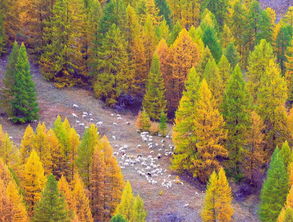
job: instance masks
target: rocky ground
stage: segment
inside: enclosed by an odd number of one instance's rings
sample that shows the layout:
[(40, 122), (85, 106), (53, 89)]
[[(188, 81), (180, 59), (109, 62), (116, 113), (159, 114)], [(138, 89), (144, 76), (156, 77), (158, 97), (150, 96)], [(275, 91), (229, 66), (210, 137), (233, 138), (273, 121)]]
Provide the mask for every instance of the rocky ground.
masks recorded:
[[(148, 221), (173, 222), (185, 221), (188, 222), (200, 221), (200, 210), (202, 206), (204, 195), (204, 187), (188, 178), (179, 178), (168, 169), (170, 155), (173, 148), (170, 137), (164, 138), (156, 136), (151, 136), (146, 133), (138, 133), (134, 125), (135, 117), (130, 113), (121, 114), (105, 107), (102, 102), (95, 99), (90, 91), (78, 88), (57, 89), (51, 83), (46, 81), (40, 74), (37, 67), (33, 65), (32, 68), (33, 78), (36, 84), (40, 109), (40, 121), (44, 122), (50, 127), (58, 114), (68, 118), (70, 122), (77, 130), (80, 135), (89, 124), (93, 123), (97, 125), (101, 135), (105, 135), (109, 138), (124, 174), (126, 180), (129, 180), (133, 186), (134, 192), (140, 194), (145, 201), (145, 204), (148, 211)], [(251, 222), (258, 221), (255, 212), (257, 200), (255, 196), (251, 196), (244, 201), (240, 202), (234, 202), (235, 213), (234, 218), (236, 222)], [(2, 113), (0, 121), (3, 127), (13, 138), (16, 143), (19, 143), (25, 129), (26, 125), (16, 125), (12, 124), (8, 121), (6, 116)], [(6, 65), (6, 58), (0, 61), (0, 78), (2, 79), (4, 68)], [(37, 123), (31, 124), (35, 127)]]

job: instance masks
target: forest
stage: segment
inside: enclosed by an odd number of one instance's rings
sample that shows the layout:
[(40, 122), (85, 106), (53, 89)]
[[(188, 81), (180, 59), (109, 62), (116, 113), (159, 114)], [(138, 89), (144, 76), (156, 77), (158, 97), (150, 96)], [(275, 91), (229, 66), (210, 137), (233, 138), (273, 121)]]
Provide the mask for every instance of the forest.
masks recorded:
[(7, 222), (168, 222), (258, 222), (293, 222), (293, 4), (286, 0), (38, 0), (0, 0), (0, 221)]

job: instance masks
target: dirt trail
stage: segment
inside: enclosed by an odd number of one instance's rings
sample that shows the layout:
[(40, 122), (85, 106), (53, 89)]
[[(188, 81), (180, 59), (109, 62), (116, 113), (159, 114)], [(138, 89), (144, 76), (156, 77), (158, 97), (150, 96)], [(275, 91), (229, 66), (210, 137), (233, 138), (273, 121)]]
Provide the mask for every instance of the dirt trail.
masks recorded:
[[(175, 182), (176, 175), (172, 174), (168, 168), (169, 160), (168, 151), (171, 151), (171, 141), (168, 137), (163, 142), (161, 137), (151, 137), (137, 133), (134, 124), (134, 116), (131, 114), (119, 114), (110, 109), (104, 107), (102, 103), (94, 98), (90, 92), (86, 90), (77, 88), (57, 89), (49, 82), (43, 79), (36, 66), (32, 66), (32, 71), (37, 90), (41, 116), (40, 121), (44, 122), (50, 127), (58, 114), (69, 119), (70, 123), (75, 127), (81, 136), (84, 130), (84, 123), (86, 127), (91, 122), (99, 125), (99, 133), (108, 137), (115, 151), (126, 180), (130, 181), (133, 187), (134, 192), (138, 194), (144, 199), (146, 207), (148, 211), (148, 221), (155, 222), (177, 222), (182, 221), (191, 222), (200, 221), (200, 211), (204, 195), (201, 189), (196, 186), (184, 181), (183, 184)], [(234, 203), (235, 211), (234, 219), (238, 222), (252, 222), (256, 221), (254, 199), (243, 203)], [(0, 122), (6, 130), (18, 144), (26, 126), (13, 125), (7, 120), (5, 116), (1, 116)], [(0, 77), (2, 78), (6, 62), (3, 58), (0, 62)], [(153, 171), (151, 175), (147, 175), (149, 171)], [(79, 117), (77, 118), (72, 115), (74, 113)], [(79, 107), (73, 107), (74, 103)], [(158, 155), (163, 156), (158, 159)], [(32, 124), (35, 128), (36, 123)], [(138, 154), (142, 157), (137, 158)], [(172, 187), (166, 187), (172, 184)]]

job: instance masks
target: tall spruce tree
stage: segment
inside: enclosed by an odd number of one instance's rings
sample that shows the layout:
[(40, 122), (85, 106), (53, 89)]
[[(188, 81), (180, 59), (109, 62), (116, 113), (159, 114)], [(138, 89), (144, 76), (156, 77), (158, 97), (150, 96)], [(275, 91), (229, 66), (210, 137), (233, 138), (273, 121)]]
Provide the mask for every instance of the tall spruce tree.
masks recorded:
[(102, 43), (97, 52), (96, 69), (94, 76), (94, 91), (96, 96), (100, 99), (106, 101), (106, 104), (110, 106), (116, 104), (118, 98), (121, 94), (125, 94), (129, 93), (131, 85), (130, 83), (133, 77), (129, 70), (129, 65), (127, 49), (127, 44), (120, 30), (114, 23), (105, 35), (103, 39)]
[(17, 60), (18, 58), (19, 46), (17, 42), (14, 42), (11, 53), (9, 54), (8, 61), (4, 75), (3, 82), (4, 86), (1, 90), (1, 103), (3, 107), (5, 112), (10, 116), (12, 115), (12, 106), (11, 101), (13, 98), (13, 88), (15, 84), (16, 66)]
[(274, 222), (276, 221), (281, 210), (284, 205), (289, 189), (288, 178), (288, 174), (285, 165), (283, 157), (280, 153), (280, 149), (276, 148), (272, 156), (266, 179), (263, 184), (260, 196), (260, 202), (259, 209), (258, 213), (261, 221), (264, 222)]
[(172, 23), (172, 19), (171, 15), (172, 16), (170, 8), (168, 2), (165, 0), (155, 0), (156, 6), (158, 7), (159, 11), (159, 15), (163, 17), (167, 23), (170, 29), (171, 29), (173, 25)]
[(227, 14), (228, 1), (226, 0), (203, 0), (201, 4), (201, 8), (202, 12), (206, 7), (208, 9), (214, 14), (217, 21), (221, 29), (221, 31), (224, 24), (225, 18)]
[(199, 95), (200, 78), (194, 67), (189, 71), (185, 85), (185, 89), (182, 97), (179, 104), (178, 110), (176, 111), (175, 124), (173, 128), (172, 140), (175, 146), (175, 151), (173, 157), (171, 161), (171, 165), (172, 169), (180, 172), (186, 170), (190, 171), (193, 167), (193, 162), (196, 157), (196, 153), (197, 151), (195, 146), (196, 138), (194, 131), (194, 123), (193, 121), (196, 115), (195, 108), (196, 110), (196, 105)]
[(210, 58), (207, 63), (204, 70), (203, 77), (207, 82), (212, 93), (214, 97), (218, 103), (221, 103), (225, 86), (223, 82), (223, 78), (220, 75), (219, 69), (216, 63), (214, 58)]
[(90, 168), (92, 161), (92, 157), (94, 150), (95, 146), (98, 144), (100, 136), (96, 127), (94, 124), (91, 124), (89, 128), (86, 129), (82, 138), (80, 146), (78, 148), (78, 153), (76, 162), (78, 169), (80, 175), (86, 187), (88, 187), (88, 186), (90, 182)]
[(253, 102), (255, 102), (259, 88), (260, 84), (260, 80), (267, 67), (269, 64), (270, 60), (274, 59), (274, 56), (272, 48), (270, 44), (265, 40), (261, 40), (260, 42), (254, 49), (250, 54), (248, 59), (247, 74), (247, 85), (249, 92), (253, 98)]
[(234, 68), (238, 63), (240, 59), (239, 53), (238, 52), (234, 44), (235, 43), (229, 43), (226, 48), (225, 51), (225, 55), (230, 63), (232, 68)]
[(16, 123), (23, 123), (30, 122), (39, 118), (38, 114), (39, 110), (37, 100), (35, 85), (32, 79), (29, 61), (27, 55), (26, 49), (23, 43), (20, 47), (15, 70), (16, 71), (15, 76), (15, 82), (13, 88), (13, 97), (11, 101), (12, 107), (12, 113), (11, 120)]
[(240, 68), (237, 64), (227, 84), (224, 95), (222, 106), (222, 112), (225, 122), (225, 128), (227, 129), (228, 133), (226, 144), (226, 148), (228, 149), (229, 153), (229, 159), (228, 163), (229, 173), (235, 176), (240, 176), (240, 164), (242, 163), (244, 156), (244, 151), (247, 137), (247, 133), (249, 129), (251, 124), (250, 115), (251, 104), (250, 103), (249, 94), (246, 88), (245, 82)]
[(66, 203), (64, 199), (64, 196), (60, 193), (58, 189), (57, 182), (54, 176), (52, 174), (48, 176), (46, 185), (42, 194), (42, 196), (40, 200), (37, 204), (34, 211), (34, 216), (32, 217), (32, 221), (34, 222), (49, 221), (66, 222), (70, 222), (70, 214), (67, 210)]
[(146, 92), (144, 96), (143, 105), (144, 110), (148, 113), (149, 117), (154, 120), (159, 120), (162, 112), (166, 112), (166, 108), (165, 91), (164, 82), (160, 69), (160, 63), (159, 58), (157, 54), (154, 54), (151, 67), (148, 78), (147, 86), (146, 87)]
[(214, 28), (209, 26), (205, 28), (204, 31), (202, 39), (206, 47), (207, 45), (211, 51), (211, 52), (213, 56), (216, 61), (216, 62), (220, 62), (219, 61), (222, 55), (222, 49), (219, 41), (217, 37), (217, 34)]

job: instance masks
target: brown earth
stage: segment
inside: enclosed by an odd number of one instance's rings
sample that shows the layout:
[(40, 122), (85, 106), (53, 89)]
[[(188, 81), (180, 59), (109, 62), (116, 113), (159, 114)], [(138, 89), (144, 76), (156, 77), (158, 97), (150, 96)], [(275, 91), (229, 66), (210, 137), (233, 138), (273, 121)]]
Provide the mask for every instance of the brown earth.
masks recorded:
[[(33, 80), (35, 81), (38, 94), (38, 100), (40, 108), (40, 121), (44, 122), (50, 127), (58, 114), (68, 118), (71, 123), (77, 130), (81, 136), (85, 127), (78, 125), (83, 122), (86, 126), (91, 123), (98, 123), (100, 134), (107, 136), (113, 146), (122, 169), (126, 180), (130, 181), (133, 187), (135, 193), (141, 195), (145, 202), (146, 208), (148, 212), (148, 221), (154, 222), (158, 221), (175, 222), (184, 221), (188, 222), (201, 221), (200, 216), (200, 210), (202, 206), (204, 195), (203, 190), (203, 186), (187, 177), (187, 179), (181, 178), (184, 184), (176, 183), (176, 175), (171, 172), (168, 167), (169, 163), (169, 156), (165, 156), (165, 153), (170, 151), (171, 141), (169, 138), (165, 138), (163, 143), (162, 137), (147, 137), (148, 142), (143, 142), (141, 137), (134, 127), (135, 117), (130, 113), (120, 114), (104, 106), (102, 102), (95, 99), (90, 91), (74, 87), (73, 88), (59, 89), (55, 88), (52, 84), (44, 79), (40, 74), (37, 67), (33, 65), (32, 68)], [(241, 222), (253, 222), (257, 221), (256, 211), (257, 197), (251, 196), (242, 202), (238, 202), (234, 201), (234, 221)], [(0, 118), (0, 122), (5, 130), (12, 136), (15, 142), (19, 143), (24, 131), (26, 125), (15, 125), (8, 121), (6, 116), (3, 113)], [(142, 170), (146, 171), (148, 169), (140, 163), (143, 161), (132, 162), (133, 167), (128, 161), (134, 161), (138, 154), (151, 161), (156, 165), (154, 169), (162, 169), (162, 174), (149, 176), (150, 183), (145, 176), (140, 176), (137, 171)], [(6, 58), (0, 61), (0, 74), (1, 80), (6, 64)], [(165, 184), (172, 183), (172, 187), (168, 188), (162, 185), (165, 178)], [(160, 152), (163, 158), (158, 159), (157, 157)], [(157, 182), (156, 184), (151, 184), (151, 179)], [(152, 143), (154, 148), (149, 148), (150, 144), (147, 143)], [(84, 111), (89, 114), (82, 117)], [(76, 114), (78, 118), (73, 117), (72, 113)], [(73, 107), (73, 103), (79, 106), (80, 107)], [(37, 123), (32, 123), (35, 128)]]

